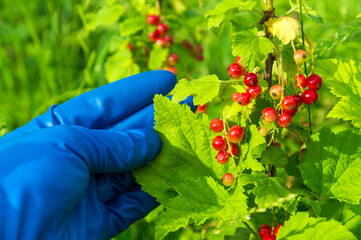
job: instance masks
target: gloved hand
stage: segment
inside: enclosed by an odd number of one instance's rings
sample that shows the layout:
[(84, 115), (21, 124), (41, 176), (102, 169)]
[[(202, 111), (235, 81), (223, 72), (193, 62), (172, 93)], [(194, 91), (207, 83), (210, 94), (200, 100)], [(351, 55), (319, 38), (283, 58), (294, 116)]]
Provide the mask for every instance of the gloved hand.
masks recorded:
[(101, 87), (78, 96), (58, 106), (53, 106), (44, 114), (39, 116), (24, 126), (0, 138), (0, 239), (38, 240), (75, 239), (109, 239), (124, 230), (133, 222), (144, 217), (157, 206), (156, 200), (140, 189), (129, 171), (143, 165), (155, 157), (161, 146), (160, 139), (153, 129), (154, 115), (152, 100), (155, 94), (166, 94), (175, 86), (176, 77), (168, 71), (152, 71), (135, 75)]

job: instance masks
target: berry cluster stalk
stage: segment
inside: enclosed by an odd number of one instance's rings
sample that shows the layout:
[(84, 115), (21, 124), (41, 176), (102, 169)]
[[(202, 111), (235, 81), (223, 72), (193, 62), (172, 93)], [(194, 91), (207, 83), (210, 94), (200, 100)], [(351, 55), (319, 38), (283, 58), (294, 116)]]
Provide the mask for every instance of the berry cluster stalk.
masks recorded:
[[(299, 1), (300, 15), (301, 30), (302, 38), (302, 43), (305, 50), (304, 36), (303, 19), (302, 4), (302, 0)], [(308, 116), (310, 132), (310, 135), (312, 135), (312, 129), (311, 114), (310, 105), (308, 105)], [(304, 69), (306, 77), (308, 75), (307, 70), (307, 66), (305, 61), (304, 65)]]

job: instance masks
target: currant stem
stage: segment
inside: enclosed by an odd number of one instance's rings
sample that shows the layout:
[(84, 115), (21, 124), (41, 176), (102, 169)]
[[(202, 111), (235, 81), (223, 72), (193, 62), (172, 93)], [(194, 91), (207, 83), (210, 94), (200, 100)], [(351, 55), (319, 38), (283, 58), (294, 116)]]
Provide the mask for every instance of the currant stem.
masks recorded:
[(156, 8), (158, 12), (159, 16), (161, 16), (161, 1), (163, 0), (157, 0), (156, 3)]
[[(304, 48), (305, 48), (305, 44), (304, 39), (305, 39), (304, 34), (303, 21), (302, 4), (302, 0), (299, 1), (300, 15), (301, 30), (302, 36), (302, 43)], [(309, 123), (310, 135), (312, 135), (312, 128), (311, 113), (311, 109), (309, 104), (308, 107), (308, 117)], [(307, 66), (305, 61), (304, 66), (305, 74), (307, 77)]]
[(272, 226), (272, 230), (274, 230), (275, 226), (275, 207), (273, 207), (273, 217)]
[(247, 228), (257, 239), (261, 240), (261, 237), (258, 235), (260, 234), (258, 234), (251, 228), (249, 224), (243, 221), (242, 222)]

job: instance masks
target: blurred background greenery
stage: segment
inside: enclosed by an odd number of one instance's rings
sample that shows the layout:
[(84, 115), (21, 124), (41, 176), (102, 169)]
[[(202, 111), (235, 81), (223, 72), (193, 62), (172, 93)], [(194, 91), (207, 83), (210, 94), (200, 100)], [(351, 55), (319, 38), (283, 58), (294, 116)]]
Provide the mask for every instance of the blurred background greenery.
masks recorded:
[[(127, 1), (119, 0), (59, 0), (53, 1), (31, 0), (0, 0), (0, 136), (26, 123), (34, 117), (44, 112), (53, 104), (59, 104), (85, 91), (137, 72), (144, 71), (146, 67), (134, 65), (132, 54), (125, 46), (131, 39), (122, 33), (126, 20), (152, 10), (156, 1), (142, 0)], [(201, 75), (216, 74), (222, 79), (227, 79), (227, 67), (234, 58), (231, 54), (230, 42), (226, 32), (218, 39), (209, 34), (206, 21), (203, 17), (204, 11), (214, 8), (218, 1), (214, 0), (171, 0), (163, 2), (162, 9), (169, 18), (175, 40), (174, 51), (180, 54), (180, 70), (177, 78), (184, 77), (195, 78)], [(305, 32), (317, 45), (316, 54), (318, 58), (347, 58), (361, 61), (361, 16), (361, 5), (359, 0), (341, 0), (334, 2), (323, 0), (308, 0), (309, 5), (323, 18), (323, 23), (317, 24), (305, 18)], [(144, 220), (139, 221), (122, 234), (116, 239), (152, 239), (154, 232), (154, 220), (160, 210), (157, 210)], [(325, 120), (327, 113), (336, 100), (325, 87), (321, 92), (320, 101), (316, 104), (317, 111), (311, 112), (316, 125)], [(204, 50), (204, 62), (197, 62), (182, 54), (182, 40), (189, 40), (192, 44), (200, 43)], [(277, 16), (290, 10), (289, 0), (274, 0)], [(250, 25), (257, 21), (258, 14), (248, 14), (240, 18), (241, 24)], [(186, 230), (176, 239), (196, 239), (200, 234), (194, 235), (194, 227)], [(348, 126), (331, 119), (327, 119), (335, 128)], [(260, 0), (256, 8), (260, 10), (264, 7), (263, 1)], [(141, 38), (132, 38), (138, 47), (141, 43)]]

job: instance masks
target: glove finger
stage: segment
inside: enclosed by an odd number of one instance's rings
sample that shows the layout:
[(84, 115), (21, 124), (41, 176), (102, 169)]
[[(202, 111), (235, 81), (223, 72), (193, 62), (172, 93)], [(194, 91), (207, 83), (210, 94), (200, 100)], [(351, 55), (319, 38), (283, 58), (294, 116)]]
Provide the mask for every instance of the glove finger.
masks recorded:
[(109, 213), (109, 228), (108, 237), (109, 239), (117, 235), (129, 227), (133, 223), (138, 220), (143, 218), (160, 204), (155, 199), (147, 193), (141, 191), (138, 187), (138, 189), (123, 194), (109, 202), (107, 205)]
[(166, 95), (171, 91), (176, 83), (176, 76), (169, 71), (159, 70), (137, 74), (103, 86), (80, 95), (58, 106), (53, 106), (45, 113), (32, 120), (27, 124), (11, 134), (7, 134), (9, 137), (23, 133), (57, 125), (76, 125), (94, 129), (101, 129), (127, 116), (152, 103), (155, 94), (159, 94)]
[(52, 137), (59, 147), (65, 147), (64, 151), (69, 151), (77, 156), (84, 162), (91, 173), (122, 173), (131, 171), (145, 164), (149, 161), (153, 159), (160, 150), (161, 146), (161, 141), (156, 132), (152, 129), (133, 129), (120, 132), (111, 130), (93, 130), (77, 126), (59, 126), (51, 128), (44, 129), (46, 135)]
[(96, 189), (99, 200), (105, 203), (109, 202), (109, 201), (123, 193), (135, 188), (138, 184), (135, 182), (135, 178), (133, 176), (130, 172), (125, 172), (127, 173), (116, 174), (118, 173), (110, 174), (96, 174)]
[[(121, 131), (129, 129), (142, 128), (154, 128), (154, 105), (153, 103), (132, 114), (106, 127), (106, 129), (110, 129), (114, 130)], [(197, 110), (193, 103), (193, 97), (191, 96), (186, 99), (183, 101), (179, 103), (182, 104), (186, 104), (190, 107), (193, 112)]]

